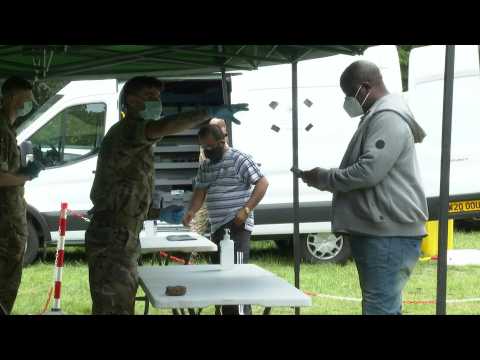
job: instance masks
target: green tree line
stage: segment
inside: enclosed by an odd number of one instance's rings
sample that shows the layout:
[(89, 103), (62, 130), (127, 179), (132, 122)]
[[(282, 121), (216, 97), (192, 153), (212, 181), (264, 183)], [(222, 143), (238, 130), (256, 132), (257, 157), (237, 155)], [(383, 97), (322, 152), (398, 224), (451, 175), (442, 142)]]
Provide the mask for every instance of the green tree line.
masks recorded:
[(403, 91), (407, 91), (408, 89), (408, 64), (410, 51), (416, 47), (423, 46), (425, 45), (397, 45), (397, 49), (398, 51), (401, 70), (402, 82)]

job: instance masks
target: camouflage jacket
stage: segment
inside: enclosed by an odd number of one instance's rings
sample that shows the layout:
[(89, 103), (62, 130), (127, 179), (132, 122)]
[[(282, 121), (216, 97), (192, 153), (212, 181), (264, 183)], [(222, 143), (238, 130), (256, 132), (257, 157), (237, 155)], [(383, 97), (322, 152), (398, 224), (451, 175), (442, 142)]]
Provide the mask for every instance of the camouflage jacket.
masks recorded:
[[(17, 173), (20, 168), (21, 164), (20, 150), (17, 144), (16, 136), (16, 132), (9, 123), (9, 121), (1, 111), (0, 114), (0, 172), (13, 174)], [(24, 185), (18, 186), (0, 187), (0, 220), (8, 218), (12, 220), (19, 220), (23, 222), (26, 212), (26, 204), (24, 198)]]
[[(154, 186), (154, 158), (152, 145), (162, 139), (149, 140), (146, 136), (145, 131), (148, 122), (129, 119), (128, 115), (110, 129), (102, 142), (98, 158), (95, 180), (91, 192), (91, 199), (94, 206), (90, 213), (98, 213), (107, 214), (120, 222), (130, 218), (141, 222), (146, 219), (151, 205)], [(187, 112), (173, 115), (176, 120), (188, 118), (192, 120), (209, 120), (205, 112)]]
[(136, 121), (125, 118), (111, 127), (103, 140), (99, 152), (95, 178), (90, 196), (94, 206), (90, 213), (103, 213), (120, 220), (127, 218), (143, 221), (147, 215), (152, 199), (152, 193), (154, 185), (154, 174), (153, 151), (152, 145), (159, 140), (150, 140), (146, 138), (145, 129), (147, 122)]

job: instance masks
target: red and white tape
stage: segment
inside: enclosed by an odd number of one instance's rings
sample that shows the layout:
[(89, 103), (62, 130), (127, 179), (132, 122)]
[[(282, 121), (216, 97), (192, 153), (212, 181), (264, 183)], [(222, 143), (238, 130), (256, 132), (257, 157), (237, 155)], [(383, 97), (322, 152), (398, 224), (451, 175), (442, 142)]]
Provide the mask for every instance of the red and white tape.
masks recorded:
[[(339, 296), (317, 293), (309, 291), (302, 291), (308, 296), (325, 298), (329, 299), (343, 301), (360, 302), (363, 300), (360, 298), (356, 298)], [(445, 303), (454, 304), (463, 303), (476, 302), (480, 302), (480, 298), (468, 298), (464, 299), (447, 299)], [(425, 305), (436, 304), (436, 300), (404, 300), (403, 303), (413, 305)]]
[(62, 203), (61, 208), (59, 222), (59, 239), (57, 245), (57, 250), (55, 263), (54, 282), (54, 301), (52, 311), (61, 311), (60, 304), (61, 292), (62, 276), (64, 261), (64, 252), (66, 232), (67, 225), (67, 221), (68, 203)]

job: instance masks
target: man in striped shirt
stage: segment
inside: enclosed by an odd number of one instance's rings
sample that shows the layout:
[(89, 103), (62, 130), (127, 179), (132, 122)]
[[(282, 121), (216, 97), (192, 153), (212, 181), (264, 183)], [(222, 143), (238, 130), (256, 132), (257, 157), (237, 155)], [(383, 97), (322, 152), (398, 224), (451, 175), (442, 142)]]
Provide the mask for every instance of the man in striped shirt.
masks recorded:
[[(250, 248), (250, 236), (254, 226), (253, 210), (263, 198), (268, 187), (268, 181), (251, 157), (226, 145), (225, 137), (219, 126), (209, 124), (201, 128), (198, 135), (200, 144), (207, 159), (200, 166), (197, 176), (194, 181), (194, 191), (190, 207), (183, 220), (183, 225), (188, 226), (195, 214), (206, 200), (207, 209), (211, 225), (212, 241), (218, 244), (223, 239), (226, 229), (230, 229), (230, 235), (234, 242), (235, 262), (238, 263), (238, 253), (241, 253), (241, 259), (243, 263), (248, 263)], [(233, 307), (222, 307), (223, 314), (234, 312)], [(219, 254), (215, 253), (214, 263), (219, 263)], [(253, 191), (250, 190), (253, 184)]]
[[(201, 235), (205, 234), (208, 230), (208, 214), (205, 202), (201, 207), (196, 213), (190, 224), (190, 229), (195, 232)], [(229, 141), (226, 122), (222, 119), (218, 118), (214, 118), (210, 120), (209, 124), (218, 126), (221, 129), (225, 139), (225, 146), (228, 147)], [(199, 158), (200, 165), (206, 159), (202, 149), (201, 148)]]

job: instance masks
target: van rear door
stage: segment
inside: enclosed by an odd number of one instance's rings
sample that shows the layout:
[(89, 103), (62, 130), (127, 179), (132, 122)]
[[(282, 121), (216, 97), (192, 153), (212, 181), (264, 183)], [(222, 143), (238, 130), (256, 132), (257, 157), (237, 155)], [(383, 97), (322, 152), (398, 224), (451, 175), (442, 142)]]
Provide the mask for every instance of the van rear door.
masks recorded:
[[(452, 120), (450, 187), (450, 194), (454, 195), (459, 194), (480, 193), (480, 148), (479, 144), (480, 124), (480, 78), (478, 45), (456, 45), (455, 50), (455, 69)], [(439, 196), (440, 182), (440, 169), (443, 101), (445, 57), (445, 45), (418, 47), (411, 50), (409, 62), (409, 87), (408, 100), (412, 111), (417, 120), (427, 133), (425, 140), (417, 146), (419, 161), (427, 196)]]

